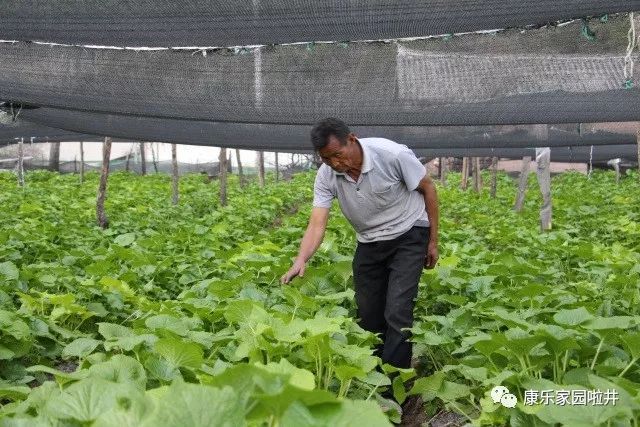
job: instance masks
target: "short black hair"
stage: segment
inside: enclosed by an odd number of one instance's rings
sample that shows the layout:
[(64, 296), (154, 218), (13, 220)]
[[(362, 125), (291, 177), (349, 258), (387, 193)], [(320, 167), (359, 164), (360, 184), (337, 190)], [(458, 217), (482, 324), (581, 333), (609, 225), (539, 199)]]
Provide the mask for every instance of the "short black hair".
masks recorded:
[(315, 150), (319, 150), (325, 147), (328, 143), (329, 137), (333, 135), (343, 144), (345, 144), (348, 136), (351, 132), (348, 126), (340, 119), (330, 117), (317, 122), (314, 126), (311, 132), (311, 141)]

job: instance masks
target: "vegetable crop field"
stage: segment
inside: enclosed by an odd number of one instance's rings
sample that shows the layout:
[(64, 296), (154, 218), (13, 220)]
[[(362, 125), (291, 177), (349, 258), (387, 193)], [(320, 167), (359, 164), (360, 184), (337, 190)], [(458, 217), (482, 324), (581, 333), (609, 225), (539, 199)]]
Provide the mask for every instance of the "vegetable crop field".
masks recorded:
[[(77, 176), (38, 171), (28, 173), (25, 188), (18, 188), (14, 174), (0, 173), (0, 426), (358, 426), (377, 427), (400, 422), (399, 407), (379, 394), (390, 388), (399, 402), (419, 396), (424, 403), (424, 423), (443, 412), (459, 414), (462, 425), (529, 426), (640, 426), (640, 189), (637, 173), (631, 171), (618, 185), (612, 172), (564, 173), (553, 177), (553, 231), (540, 233), (538, 216), (541, 200), (534, 174), (530, 177), (527, 200), (521, 213), (512, 210), (517, 185), (508, 175), (499, 175), (497, 198), (458, 189), (460, 175), (452, 173), (447, 187), (438, 186), (441, 210), (440, 260), (436, 269), (423, 271), (413, 327), (415, 369), (398, 371), (371, 355), (379, 338), (357, 326), (351, 267), (356, 235), (335, 204), (327, 235), (303, 276), (284, 286), (278, 281), (295, 256), (310, 213), (314, 173), (296, 174), (292, 180), (240, 187), (236, 176), (230, 177), (228, 206), (218, 206), (216, 181), (207, 184), (200, 174), (182, 177), (180, 204), (171, 205), (170, 176), (115, 173), (110, 177), (106, 205), (111, 224), (105, 231), (95, 225), (97, 174), (91, 172), (80, 185)], [(513, 408), (495, 402), (490, 393), (495, 386), (505, 386), (518, 400)], [(561, 403), (561, 396), (581, 396), (594, 401), (570, 405)], [(556, 401), (544, 402), (544, 395), (553, 395)]]

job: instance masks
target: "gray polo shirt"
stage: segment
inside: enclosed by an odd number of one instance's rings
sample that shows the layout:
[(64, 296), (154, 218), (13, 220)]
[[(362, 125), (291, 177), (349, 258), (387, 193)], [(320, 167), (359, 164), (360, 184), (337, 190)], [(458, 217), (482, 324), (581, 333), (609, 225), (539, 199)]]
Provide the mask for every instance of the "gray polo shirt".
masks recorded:
[(429, 226), (423, 195), (415, 190), (427, 171), (408, 147), (383, 138), (359, 138), (363, 153), (362, 170), (357, 182), (346, 174), (336, 172), (327, 165), (322, 163), (317, 173), (314, 186), (314, 207), (330, 208), (334, 198), (337, 198), (342, 212), (356, 230), (358, 241), (365, 243), (396, 238), (414, 226)]

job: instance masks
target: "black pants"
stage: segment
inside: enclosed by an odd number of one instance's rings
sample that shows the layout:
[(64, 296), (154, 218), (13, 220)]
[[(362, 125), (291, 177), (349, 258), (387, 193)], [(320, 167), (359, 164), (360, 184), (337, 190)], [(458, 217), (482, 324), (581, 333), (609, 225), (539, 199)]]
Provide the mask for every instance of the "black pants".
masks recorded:
[(402, 235), (392, 240), (367, 243), (358, 243), (353, 262), (353, 268), (355, 287), (355, 296), (361, 328), (379, 334), (383, 342), (375, 352), (384, 362), (400, 368), (409, 368), (411, 364), (412, 346), (409, 340), (411, 332), (402, 330), (413, 326), (413, 314), (419, 281), (424, 265), (430, 229), (426, 227), (414, 227)]

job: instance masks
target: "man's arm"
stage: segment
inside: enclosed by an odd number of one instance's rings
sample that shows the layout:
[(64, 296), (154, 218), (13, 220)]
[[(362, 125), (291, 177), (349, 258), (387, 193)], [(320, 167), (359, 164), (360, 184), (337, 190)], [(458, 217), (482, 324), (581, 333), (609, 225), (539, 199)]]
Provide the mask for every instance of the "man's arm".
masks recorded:
[(438, 236), (439, 214), (439, 210), (437, 194), (435, 186), (430, 177), (426, 176), (419, 182), (417, 189), (424, 197), (425, 205), (430, 224), (430, 239), (425, 260), (425, 267), (431, 269), (435, 267), (438, 259)]
[(291, 268), (281, 278), (281, 283), (289, 283), (294, 277), (298, 276), (302, 277), (304, 274), (306, 263), (318, 249), (323, 240), (329, 216), (330, 208), (313, 207), (308, 226), (303, 236), (298, 254)]

